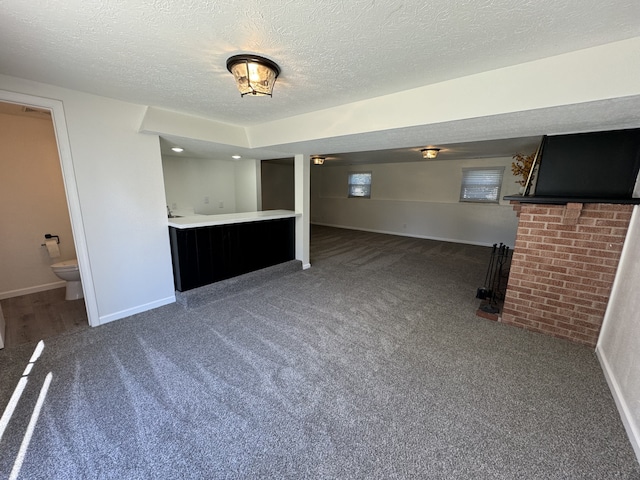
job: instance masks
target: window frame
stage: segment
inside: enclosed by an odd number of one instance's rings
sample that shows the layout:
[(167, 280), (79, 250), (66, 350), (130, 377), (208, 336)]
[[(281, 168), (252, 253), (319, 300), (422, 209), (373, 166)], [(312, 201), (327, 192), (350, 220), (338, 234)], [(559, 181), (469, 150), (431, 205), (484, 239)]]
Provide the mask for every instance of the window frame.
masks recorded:
[[(370, 199), (371, 197), (372, 175), (372, 171), (354, 171), (348, 172), (348, 176), (347, 183), (348, 183), (347, 198), (363, 198)], [(357, 184), (351, 183), (352, 175), (369, 175), (369, 182), (366, 184)], [(360, 185), (364, 185), (368, 186), (368, 195), (354, 195), (352, 188), (358, 186), (362, 186)]]
[[(462, 168), (462, 174), (460, 191), (459, 202), (470, 203), (499, 204), (502, 187), (504, 180), (504, 176), (505, 166), (493, 166), (491, 167), (466, 167)], [(470, 182), (466, 182), (467, 177), (469, 172), (480, 172), (483, 171), (495, 171), (497, 176), (499, 171), (499, 183), (490, 184), (489, 188), (497, 188), (495, 198), (485, 198), (477, 197), (465, 198), (465, 190), (471, 185)]]

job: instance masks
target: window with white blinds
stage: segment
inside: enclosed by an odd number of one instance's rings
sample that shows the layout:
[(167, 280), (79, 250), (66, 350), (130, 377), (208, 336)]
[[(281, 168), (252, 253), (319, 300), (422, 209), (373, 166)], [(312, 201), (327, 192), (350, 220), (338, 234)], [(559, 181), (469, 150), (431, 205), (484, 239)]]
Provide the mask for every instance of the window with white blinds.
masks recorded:
[(486, 167), (482, 168), (462, 168), (462, 182), (460, 196), (460, 202), (475, 202), (498, 203), (503, 176), (504, 171), (504, 167)]
[(372, 176), (371, 172), (354, 172), (348, 174), (348, 198), (370, 198), (371, 194), (371, 178)]

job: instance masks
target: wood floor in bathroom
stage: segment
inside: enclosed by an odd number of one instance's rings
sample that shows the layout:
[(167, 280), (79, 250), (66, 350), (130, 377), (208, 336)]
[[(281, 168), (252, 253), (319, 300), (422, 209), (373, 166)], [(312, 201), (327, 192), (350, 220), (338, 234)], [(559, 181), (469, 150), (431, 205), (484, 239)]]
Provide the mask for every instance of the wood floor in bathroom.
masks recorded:
[(65, 287), (1, 300), (0, 301), (6, 324), (5, 347), (12, 347), (28, 343), (34, 343), (40, 340), (86, 328), (89, 328), (84, 299), (65, 301)]

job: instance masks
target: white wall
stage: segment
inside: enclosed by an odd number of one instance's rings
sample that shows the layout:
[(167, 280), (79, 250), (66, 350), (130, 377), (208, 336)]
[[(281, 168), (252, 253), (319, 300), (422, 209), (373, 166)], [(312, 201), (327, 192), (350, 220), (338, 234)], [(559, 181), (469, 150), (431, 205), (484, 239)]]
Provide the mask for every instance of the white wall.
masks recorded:
[(246, 159), (235, 161), (167, 156), (163, 156), (162, 161), (167, 204), (175, 214), (186, 214), (186, 210), (193, 209), (195, 213), (209, 215), (215, 214), (257, 211), (258, 160)]
[[(3, 207), (0, 229), (2, 244), (0, 251), (0, 263), (2, 270), (0, 277), (0, 298), (7, 298), (64, 286), (64, 282), (52, 273), (50, 264), (75, 258), (76, 256), (53, 124), (49, 116), (38, 117), (21, 115), (0, 114), (0, 142), (4, 153), (0, 156), (0, 203)], [(60, 257), (51, 259), (42, 244), (46, 233), (60, 236)]]
[(623, 251), (597, 347), (597, 352), (630, 439), (640, 462), (640, 296), (637, 291), (640, 284), (640, 207), (635, 206)]
[(260, 170), (260, 161), (251, 159), (242, 159), (234, 162), (235, 186), (235, 194), (236, 212), (250, 212), (259, 210), (258, 201), (259, 178)]
[(225, 213), (234, 213), (236, 209), (235, 167), (233, 161), (164, 156), (162, 160), (166, 198), (166, 203), (175, 212), (179, 213), (186, 209), (193, 209), (195, 213), (207, 215)]
[[(510, 171), (512, 159), (508, 157), (499, 158), (450, 161), (438, 160), (421, 162), (380, 164), (349, 166), (313, 166), (311, 178), (311, 222), (313, 223), (465, 243), (488, 245), (501, 242), (513, 247), (517, 228), (517, 218), (508, 202), (501, 200), (499, 204), (459, 203), (462, 168), (471, 167), (504, 166), (505, 172), (500, 197), (518, 192), (519, 186)], [(347, 183), (348, 173), (354, 171), (372, 171), (371, 199), (347, 198)]]
[(303, 270), (311, 267), (310, 260), (310, 206), (311, 198), (310, 193), (311, 189), (310, 184), (310, 156), (302, 154), (296, 154), (294, 157), (294, 208), (297, 215), (295, 223), (295, 243), (296, 259), (301, 261)]
[(65, 117), (59, 120), (65, 122), (73, 168), (70, 174), (75, 178), (84, 231), (73, 231), (84, 238), (93, 277), (82, 282), (91, 282), (94, 289), (98, 323), (104, 323), (175, 301), (169, 244), (159, 142), (157, 137), (136, 133), (146, 107), (0, 75), (0, 90), (58, 100), (63, 102)]

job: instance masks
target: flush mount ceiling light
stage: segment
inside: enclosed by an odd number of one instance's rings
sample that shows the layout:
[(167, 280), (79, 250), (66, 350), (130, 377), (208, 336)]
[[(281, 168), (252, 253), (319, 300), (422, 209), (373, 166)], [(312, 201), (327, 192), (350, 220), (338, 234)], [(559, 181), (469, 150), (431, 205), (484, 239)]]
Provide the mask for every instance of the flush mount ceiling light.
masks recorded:
[(237, 160), (241, 159), (242, 157), (239, 155), (232, 155), (232, 159)]
[(248, 94), (255, 96), (272, 96), (272, 91), (276, 80), (280, 73), (280, 69), (278, 65), (271, 60), (255, 55), (242, 54), (230, 57), (227, 61), (227, 69), (233, 74), (242, 97)]
[(325, 159), (324, 157), (314, 156), (316, 157), (312, 157), (312, 160), (314, 165), (321, 165), (324, 163)]
[(180, 147), (172, 147), (171, 150), (175, 152), (180, 153), (184, 151), (184, 149)]
[(423, 158), (426, 159), (435, 159), (437, 156), (440, 150), (439, 148), (431, 147), (429, 147), (421, 150)]

